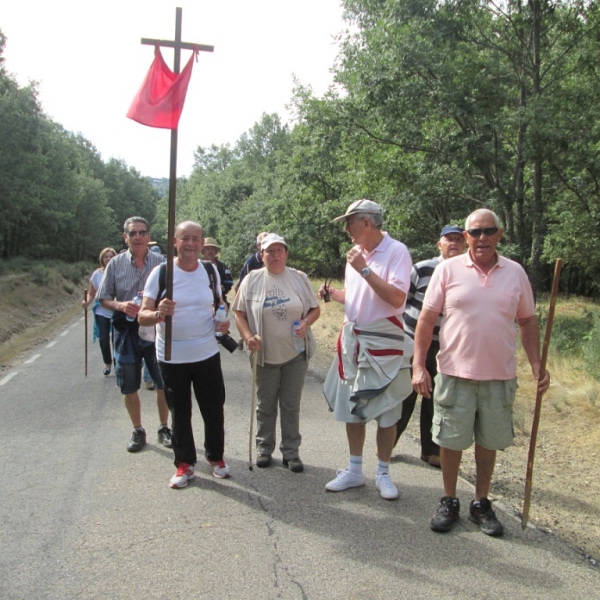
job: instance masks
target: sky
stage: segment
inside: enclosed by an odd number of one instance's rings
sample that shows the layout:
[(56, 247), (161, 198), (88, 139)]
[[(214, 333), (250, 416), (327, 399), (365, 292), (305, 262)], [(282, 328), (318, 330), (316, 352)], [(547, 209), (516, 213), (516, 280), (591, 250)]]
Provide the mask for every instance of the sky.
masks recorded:
[[(95, 146), (105, 162), (112, 158), (121, 159), (145, 176), (169, 177), (170, 131), (143, 126), (129, 119), (125, 115), (153, 60), (154, 47), (140, 44), (141, 38), (174, 39), (176, 7), (182, 7), (182, 41), (215, 46), (214, 53), (201, 52), (194, 68), (178, 130), (178, 177), (191, 174), (196, 148), (235, 142), (258, 121), (263, 113), (278, 113), (285, 123), (292, 118), (286, 108), (292, 97), (294, 75), (304, 85), (310, 85), (317, 96), (323, 95), (332, 80), (331, 70), (339, 50), (333, 38), (347, 27), (343, 20), (340, 0), (104, 0), (100, 2), (76, 0), (19, 0), (0, 3), (0, 28), (7, 39), (4, 55), (6, 69), (23, 86), (31, 80), (38, 82), (39, 97), (44, 113), (68, 130), (81, 134)], [(167, 65), (173, 69), (173, 51), (165, 47), (162, 51)], [(181, 69), (186, 64), (190, 54), (184, 50), (181, 55)]]

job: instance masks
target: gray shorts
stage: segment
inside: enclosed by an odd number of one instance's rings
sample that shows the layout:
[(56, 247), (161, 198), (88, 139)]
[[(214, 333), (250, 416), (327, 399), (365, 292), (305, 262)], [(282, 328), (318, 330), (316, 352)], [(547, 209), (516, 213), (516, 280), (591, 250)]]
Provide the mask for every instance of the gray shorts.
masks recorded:
[(442, 447), (457, 451), (461, 451), (470, 447), (474, 441), (479, 445), (490, 450), (501, 450), (512, 445), (514, 436), (513, 421), (513, 406), (517, 388), (517, 379), (480, 381), (460, 378), (438, 373), (435, 379), (434, 414), (432, 430), (433, 441)]

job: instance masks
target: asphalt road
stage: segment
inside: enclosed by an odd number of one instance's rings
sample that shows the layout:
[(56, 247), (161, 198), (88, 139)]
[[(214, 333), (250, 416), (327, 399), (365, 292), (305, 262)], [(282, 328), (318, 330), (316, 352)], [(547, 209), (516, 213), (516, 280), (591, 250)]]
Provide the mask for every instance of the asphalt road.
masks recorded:
[[(321, 391), (321, 374), (311, 372), (305, 388), (301, 415), (303, 474), (294, 474), (282, 468), (279, 455), (270, 469), (247, 469), (251, 371), (246, 353), (222, 351), (227, 390), (226, 415), (226, 458), (234, 474), (230, 480), (213, 479), (208, 466), (198, 462), (196, 479), (184, 490), (169, 489), (168, 480), (174, 472), (171, 451), (156, 443), (157, 416), (154, 393), (142, 390), (143, 415), (149, 443), (138, 455), (125, 452), (131, 427), (113, 376), (104, 378), (98, 345), (90, 346), (89, 377), (83, 377), (83, 319), (78, 320), (0, 375), (0, 597), (4, 599), (160, 599), (164, 598), (257, 599), (368, 599), (547, 598), (571, 600), (598, 597), (600, 573), (558, 539), (529, 527), (524, 533), (516, 519), (496, 508), (507, 529), (503, 539), (488, 538), (464, 517), (451, 534), (432, 533), (427, 525), (441, 494), (441, 473), (420, 461), (415, 441), (403, 439), (390, 471), (401, 492), (398, 502), (381, 500), (375, 487), (374, 425), (368, 426), (365, 459), (367, 486), (336, 494), (325, 492), (324, 486), (348, 460), (344, 429), (327, 410)], [(202, 423), (197, 408), (194, 414), (196, 442), (202, 457)], [(470, 485), (462, 482), (459, 490), (464, 512), (472, 494)]]

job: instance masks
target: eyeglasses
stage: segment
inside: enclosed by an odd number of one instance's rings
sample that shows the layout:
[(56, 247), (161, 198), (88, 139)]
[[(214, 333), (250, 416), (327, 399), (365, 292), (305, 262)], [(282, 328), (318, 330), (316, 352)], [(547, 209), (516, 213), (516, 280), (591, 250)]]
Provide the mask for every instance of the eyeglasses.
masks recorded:
[(491, 236), (495, 234), (499, 231), (499, 227), (488, 227), (484, 228), (476, 228), (467, 230), (468, 235), (475, 238), (479, 238), (483, 234), (486, 236)]
[(134, 237), (138, 236), (145, 237), (149, 234), (147, 230), (132, 230), (127, 232), (128, 237)]

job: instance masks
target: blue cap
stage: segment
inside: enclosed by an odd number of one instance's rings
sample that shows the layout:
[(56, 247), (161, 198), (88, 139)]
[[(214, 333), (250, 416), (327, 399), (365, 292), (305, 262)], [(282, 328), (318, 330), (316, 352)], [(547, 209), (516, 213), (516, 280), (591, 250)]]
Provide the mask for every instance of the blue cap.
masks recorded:
[(463, 234), (464, 230), (462, 227), (454, 225), (445, 225), (440, 233), (440, 237), (453, 233)]

